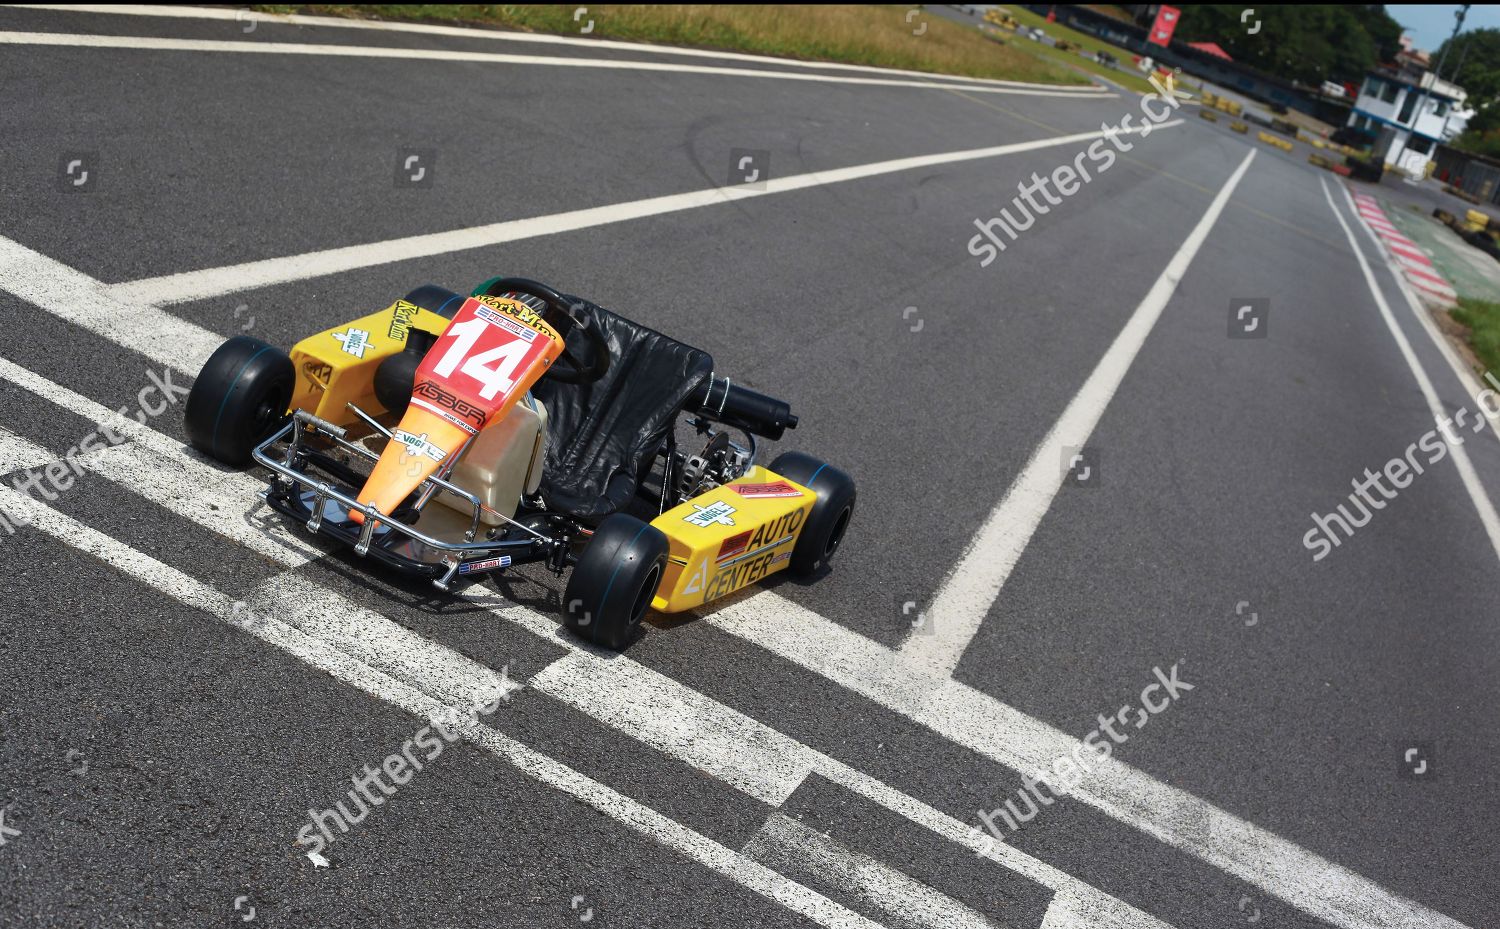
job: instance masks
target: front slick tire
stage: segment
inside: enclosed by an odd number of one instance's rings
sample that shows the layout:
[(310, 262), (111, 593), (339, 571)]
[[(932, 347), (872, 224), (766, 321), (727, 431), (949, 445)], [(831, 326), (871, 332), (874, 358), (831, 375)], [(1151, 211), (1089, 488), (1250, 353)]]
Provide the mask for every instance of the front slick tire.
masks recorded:
[(564, 624), (583, 638), (617, 651), (622, 650), (634, 639), (640, 623), (656, 592), (665, 569), (669, 548), (667, 539), (661, 531), (634, 517), (624, 514), (613, 514), (599, 524), (571, 575), (565, 589), (562, 612)]
[(272, 434), (284, 421), (295, 384), (295, 369), (289, 357), (278, 349), (249, 336), (235, 336), (215, 351), (195, 380), (187, 399), (185, 414), (186, 432), (193, 447), (227, 465), (242, 467), (250, 462), (253, 449)]

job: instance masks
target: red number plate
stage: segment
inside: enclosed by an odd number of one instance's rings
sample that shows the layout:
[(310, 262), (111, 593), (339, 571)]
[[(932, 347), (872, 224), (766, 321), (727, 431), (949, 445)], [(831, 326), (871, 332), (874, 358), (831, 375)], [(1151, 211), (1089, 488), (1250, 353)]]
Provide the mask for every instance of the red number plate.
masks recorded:
[(471, 297), (465, 301), (443, 335), (426, 356), (417, 373), (413, 402), (475, 434), (490, 418), (509, 405), (510, 400), (524, 393), (543, 372), (539, 363), (553, 347), (552, 336)]

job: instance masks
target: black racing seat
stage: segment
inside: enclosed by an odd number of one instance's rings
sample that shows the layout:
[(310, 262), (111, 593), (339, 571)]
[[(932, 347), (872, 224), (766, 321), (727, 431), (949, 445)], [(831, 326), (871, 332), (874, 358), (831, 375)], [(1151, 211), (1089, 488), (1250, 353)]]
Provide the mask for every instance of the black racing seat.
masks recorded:
[[(549, 507), (591, 524), (623, 509), (635, 496), (641, 479), (662, 447), (688, 397), (703, 390), (713, 370), (712, 356), (586, 301), (577, 302), (597, 320), (609, 348), (612, 363), (600, 380), (584, 384), (561, 384), (544, 377), (533, 387), (533, 394), (546, 405), (549, 416), (549, 433), (541, 491)], [(588, 351), (575, 330), (568, 338), (569, 349), (577, 354)]]

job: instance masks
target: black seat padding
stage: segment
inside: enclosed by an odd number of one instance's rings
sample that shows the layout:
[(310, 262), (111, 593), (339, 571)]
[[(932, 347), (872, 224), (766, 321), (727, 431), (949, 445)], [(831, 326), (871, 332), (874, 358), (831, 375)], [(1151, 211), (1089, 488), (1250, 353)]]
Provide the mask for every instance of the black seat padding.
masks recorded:
[[(623, 509), (637, 492), (639, 482), (659, 452), (685, 402), (693, 393), (703, 391), (714, 367), (711, 355), (580, 299), (585, 311), (597, 319), (609, 347), (612, 363), (601, 379), (588, 384), (562, 384), (543, 377), (532, 391), (546, 406), (550, 419), (542, 491), (549, 507), (591, 523)], [(588, 349), (575, 331), (566, 339), (571, 352), (581, 358)]]

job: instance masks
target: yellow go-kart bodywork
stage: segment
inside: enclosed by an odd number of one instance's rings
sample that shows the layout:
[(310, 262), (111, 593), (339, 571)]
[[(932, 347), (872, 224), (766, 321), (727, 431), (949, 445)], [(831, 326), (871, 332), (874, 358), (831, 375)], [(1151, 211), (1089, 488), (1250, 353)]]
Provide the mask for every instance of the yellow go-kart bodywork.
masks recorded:
[(460, 577), (475, 579), (528, 563), (570, 575), (562, 604), (564, 624), (608, 648), (624, 648), (648, 606), (666, 614), (694, 610), (786, 569), (805, 577), (821, 570), (840, 542), (856, 502), (853, 478), (807, 454), (786, 451), (767, 467), (755, 464), (756, 436), (775, 440), (798, 423), (787, 404), (715, 374), (712, 356), (595, 305), (522, 278), (494, 278), (466, 297), (427, 284), (381, 310), (304, 338), (285, 354), (258, 340), (238, 335), (216, 350), (196, 380), (184, 414), (191, 444), (228, 465), (256, 462), (274, 475), (261, 497), (277, 512), (352, 547), (355, 553), (446, 589)]

